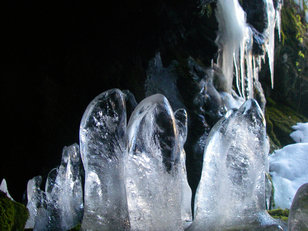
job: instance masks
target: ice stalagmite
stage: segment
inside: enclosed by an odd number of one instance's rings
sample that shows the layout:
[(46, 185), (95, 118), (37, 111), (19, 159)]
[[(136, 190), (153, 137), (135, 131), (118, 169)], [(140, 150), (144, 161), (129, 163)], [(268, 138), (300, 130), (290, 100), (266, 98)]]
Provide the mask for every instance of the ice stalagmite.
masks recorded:
[(29, 212), (29, 217), (26, 223), (25, 228), (28, 229), (33, 229), (35, 224), (35, 219), (38, 213), (38, 209), (42, 206), (43, 194), (44, 193), (40, 188), (41, 183), (42, 181), (42, 177), (40, 176), (36, 176), (28, 181), (27, 186), (27, 208)]
[(198, 231), (209, 230), (281, 230), (281, 228), (267, 213), (265, 209), (265, 176), (268, 166), (267, 162), (268, 146), (268, 142), (266, 138), (265, 121), (261, 110), (256, 101), (252, 99), (247, 101), (241, 106), (239, 110), (233, 113), (227, 118), (223, 118), (214, 126), (209, 135), (204, 153), (204, 159), (201, 179), (197, 191), (195, 201), (195, 219), (190, 229)]
[(57, 174), (55, 180), (54, 185), (52, 185), (50, 191), (45, 190), (47, 194), (50, 198), (50, 202), (52, 203), (56, 210), (55, 212), (57, 217), (60, 217), (59, 224), (61, 230), (67, 230), (72, 228), (81, 222), (82, 215), (83, 211), (83, 194), (81, 178), (81, 160), (80, 156), (79, 147), (77, 144), (73, 144), (73, 145), (63, 148), (62, 159), (61, 164), (57, 170)]
[(129, 214), (131, 230), (147, 230), (152, 231), (171, 230), (175, 231), (179, 230), (183, 230), (181, 218), (181, 180), (178, 173), (179, 151), (179, 146), (177, 128), (173, 112), (166, 98), (162, 95), (156, 94), (145, 99), (136, 107), (130, 118), (127, 131), (128, 137), (128, 154), (126, 164), (126, 183)]
[(84, 207), (84, 215), (82, 223), (82, 229), (87, 230), (125, 230), (129, 229), (129, 225), (127, 208), (127, 204), (124, 181), (124, 175), (123, 158), (126, 152), (126, 144), (125, 140), (126, 128), (126, 117), (125, 96), (119, 89), (111, 89), (97, 96), (88, 106), (83, 116), (80, 127), (80, 149), (85, 172)]
[(288, 222), (288, 230), (293, 231), (304, 231), (308, 230), (308, 183), (306, 183), (301, 186), (296, 193), (295, 197), (294, 197), (290, 211)]
[(34, 230), (69, 230), (81, 222), (83, 211), (83, 194), (81, 178), (81, 161), (78, 144), (74, 144), (63, 148), (61, 165), (57, 168), (52, 169), (49, 173), (46, 181), (45, 192), (42, 192), (39, 187), (42, 178), (38, 177), (34, 178), (28, 182), (28, 206), (30, 213), (30, 217), (27, 224), (31, 227), (34, 219)]
[(183, 223), (184, 228), (189, 226), (191, 224), (192, 220), (191, 202), (192, 196), (192, 192), (187, 180), (186, 163), (186, 154), (184, 149), (184, 145), (186, 141), (187, 135), (187, 113), (185, 109), (178, 109), (174, 114), (177, 126), (177, 128), (179, 136), (179, 143), (180, 159), (179, 176), (181, 180), (182, 184), (181, 199), (181, 215)]

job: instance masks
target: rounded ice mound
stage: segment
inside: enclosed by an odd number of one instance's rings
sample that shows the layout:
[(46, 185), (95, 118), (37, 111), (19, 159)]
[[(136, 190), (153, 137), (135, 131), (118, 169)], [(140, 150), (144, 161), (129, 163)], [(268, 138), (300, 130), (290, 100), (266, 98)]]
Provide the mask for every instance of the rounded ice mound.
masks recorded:
[(308, 182), (308, 143), (297, 143), (288, 145), (281, 149), (276, 151), (269, 157), (270, 163), (270, 173), (271, 173), (275, 190), (274, 199), (276, 207), (285, 208), (290, 208), (293, 199), (296, 192), (301, 185)]
[(300, 143), (308, 143), (308, 122), (304, 123), (298, 123), (292, 127), (295, 131), (290, 134), (290, 136), (295, 142)]

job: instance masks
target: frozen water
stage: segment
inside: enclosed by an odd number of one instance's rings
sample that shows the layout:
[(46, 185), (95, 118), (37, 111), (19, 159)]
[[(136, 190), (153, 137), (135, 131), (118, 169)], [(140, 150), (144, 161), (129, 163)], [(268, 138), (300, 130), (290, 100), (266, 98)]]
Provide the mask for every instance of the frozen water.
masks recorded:
[(57, 202), (59, 205), (59, 212), (61, 219), (61, 227), (65, 230), (72, 228), (81, 222), (83, 211), (83, 194), (81, 174), (81, 159), (79, 150), (79, 146), (76, 144), (66, 147), (64, 147), (62, 157), (62, 161), (58, 171), (58, 174), (56, 180), (56, 184), (60, 186), (60, 190), (57, 196)]
[(308, 182), (308, 154), (308, 143), (297, 143), (293, 144), (290, 144), (279, 150), (276, 150), (270, 157), (270, 173), (272, 177), (275, 190), (274, 196), (275, 206), (282, 208), (290, 208), (293, 198), (296, 192), (301, 185)]
[(177, 126), (179, 137), (180, 162), (179, 173), (179, 177), (181, 180), (182, 184), (181, 205), (181, 215), (183, 223), (184, 228), (188, 227), (191, 224), (192, 220), (192, 213), (191, 206), (192, 192), (190, 187), (188, 183), (186, 168), (186, 154), (184, 149), (184, 145), (186, 141), (187, 137), (187, 113), (185, 109), (178, 109), (174, 114)]
[[(217, 7), (216, 16), (219, 28), (216, 42), (219, 48), (218, 64), (225, 76), (228, 85), (227, 92), (230, 93), (232, 88), (234, 74), (236, 78), (236, 87), (240, 95), (245, 98), (253, 98), (254, 96), (253, 92), (254, 82), (258, 81), (258, 75), (261, 65), (260, 59), (265, 57), (264, 56), (252, 55), (253, 35), (251, 28), (246, 24), (246, 15), (237, 0), (217, 0)], [(268, 57), (271, 76), (271, 83), (273, 88), (274, 82), (274, 59), (275, 25), (277, 25), (279, 37), (280, 35), (280, 14), (282, 3), (278, 2), (276, 11), (273, 4), (273, 0), (264, 0), (266, 8), (267, 20), (267, 27), (263, 33), (266, 37), (265, 50)]]
[(274, 230), (281, 230), (281, 227), (267, 214), (265, 206), (265, 174), (268, 168), (267, 156), (269, 145), (266, 137), (265, 122), (262, 111), (255, 100), (248, 100), (239, 109), (227, 118), (223, 118), (214, 126), (209, 135), (204, 153), (204, 159), (201, 179), (197, 191), (195, 201), (195, 219), (189, 230), (204, 230), (245, 229), (265, 230), (268, 228)]
[(33, 229), (35, 224), (35, 218), (37, 217), (38, 211), (42, 204), (43, 195), (44, 193), (40, 188), (41, 183), (42, 181), (42, 177), (40, 176), (36, 176), (28, 181), (27, 186), (27, 208), (29, 212), (29, 217), (26, 223), (25, 228), (28, 229)]
[(54, 207), (53, 211), (54, 215), (59, 218), (58, 222), (57, 222), (61, 230), (67, 230), (72, 228), (81, 222), (83, 210), (83, 194), (81, 178), (81, 160), (80, 156), (79, 147), (77, 144), (73, 144), (73, 145), (63, 148), (61, 165), (55, 170), (50, 173), (46, 185), (46, 194), (49, 205), (50, 203)]
[(78, 144), (74, 144), (63, 148), (61, 165), (57, 168), (51, 170), (48, 175), (45, 186), (45, 192), (43, 192), (39, 189), (41, 182), (41, 177), (36, 177), (28, 181), (28, 202), (27, 206), (30, 212), (30, 216), (27, 222), (27, 227), (36, 230), (69, 230), (81, 222), (83, 211), (83, 195), (81, 175), (81, 161)]
[(266, 50), (268, 57), (269, 64), (271, 76), (271, 81), (272, 89), (274, 86), (274, 57), (275, 33), (276, 15), (273, 3), (273, 0), (264, 0), (265, 2), (267, 14), (268, 21), (267, 22), (267, 27), (265, 31), (266, 37), (267, 35), (268, 40), (265, 45)]
[(85, 172), (84, 205), (84, 215), (82, 223), (82, 229), (87, 230), (127, 230), (129, 226), (127, 204), (124, 180), (124, 170), (123, 161), (127, 151), (125, 135), (126, 133), (126, 117), (125, 96), (119, 89), (111, 89), (97, 96), (88, 106), (83, 116), (80, 127), (80, 149)]
[(11, 196), (8, 191), (7, 183), (5, 179), (3, 179), (0, 185), (0, 191), (4, 192), (8, 198), (11, 198), (9, 199), (14, 200)]
[(303, 231), (308, 230), (308, 182), (300, 187), (296, 193), (291, 206), (288, 221), (288, 229), (291, 231)]
[[(236, 83), (239, 92), (242, 97), (246, 97), (247, 95), (252, 93), (251, 85), (252, 83), (252, 59), (251, 55), (252, 39), (252, 34), (250, 29), (246, 23), (246, 17), (245, 13), (238, 2), (238, 0), (217, 0), (217, 8), (216, 15), (219, 27), (218, 35), (216, 42), (220, 50), (218, 60), (218, 64), (226, 77), (228, 93), (231, 93), (233, 81), (233, 65), (235, 68)], [(245, 74), (245, 61), (246, 60), (247, 71)], [(248, 83), (245, 87), (245, 78), (247, 78), (246, 82)]]
[(290, 136), (295, 142), (300, 143), (308, 143), (308, 122), (304, 123), (298, 123), (292, 127), (295, 131), (290, 134)]
[(126, 164), (126, 183), (129, 214), (131, 230), (183, 230), (181, 218), (181, 191), (182, 183), (179, 177), (179, 152), (180, 148), (177, 127), (173, 112), (167, 99), (163, 95), (157, 94), (145, 99), (138, 105), (132, 114), (128, 124), (127, 135), (128, 133), (128, 154)]

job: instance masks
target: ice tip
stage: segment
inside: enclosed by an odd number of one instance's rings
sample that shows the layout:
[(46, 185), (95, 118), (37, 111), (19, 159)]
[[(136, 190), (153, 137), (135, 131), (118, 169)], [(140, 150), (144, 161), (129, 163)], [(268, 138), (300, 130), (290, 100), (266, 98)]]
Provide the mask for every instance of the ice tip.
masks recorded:
[(259, 119), (262, 123), (264, 126), (266, 123), (265, 118), (263, 112), (258, 103), (255, 99), (249, 99), (240, 107), (239, 111), (244, 115), (253, 115), (254, 117)]

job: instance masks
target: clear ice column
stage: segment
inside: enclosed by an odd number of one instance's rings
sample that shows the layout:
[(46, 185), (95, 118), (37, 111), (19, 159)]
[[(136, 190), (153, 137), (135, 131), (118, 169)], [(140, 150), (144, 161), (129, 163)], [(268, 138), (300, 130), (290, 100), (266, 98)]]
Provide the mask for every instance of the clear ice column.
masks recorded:
[(268, 142), (266, 137), (265, 122), (262, 111), (254, 99), (245, 102), (240, 109), (232, 114), (227, 118), (222, 118), (212, 129), (208, 138), (204, 153), (204, 159), (201, 179), (197, 191), (195, 201), (195, 219), (189, 230), (199, 231), (206, 230), (283, 230), (275, 220), (270, 217), (266, 211), (265, 204), (265, 174), (267, 170), (268, 146)]
[(126, 173), (127, 177), (126, 182), (127, 193), (129, 214), (131, 226), (131, 230), (138, 231), (146, 230), (151, 231), (174, 230), (172, 231), (183, 230), (181, 218), (181, 180), (179, 176), (179, 146), (178, 133), (174, 116), (172, 109), (167, 99), (163, 95), (157, 94), (145, 99), (139, 103), (132, 114), (128, 124), (128, 155), (126, 163)]
[(125, 138), (126, 132), (126, 115), (125, 96), (119, 89), (111, 89), (97, 96), (88, 106), (82, 118), (80, 129), (80, 149), (85, 172), (84, 207), (84, 215), (82, 225), (82, 230), (129, 230), (129, 225), (126, 195), (124, 181), (124, 175), (123, 158), (127, 150)]

